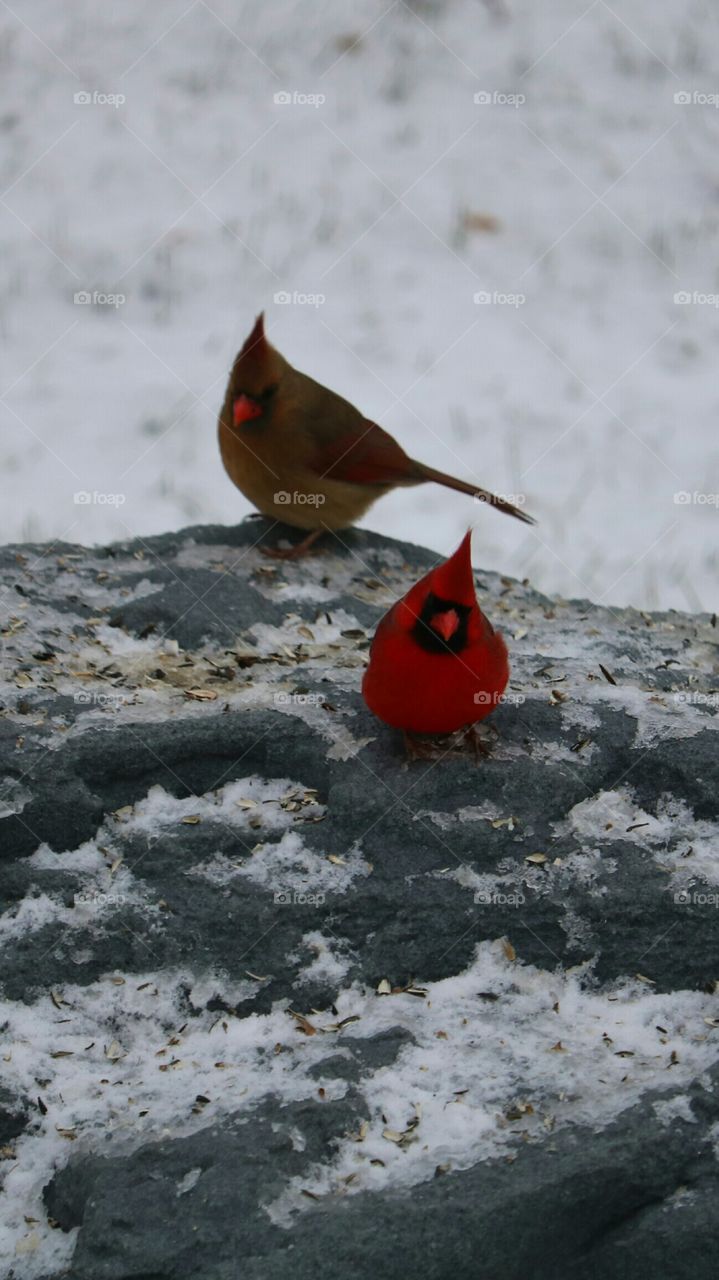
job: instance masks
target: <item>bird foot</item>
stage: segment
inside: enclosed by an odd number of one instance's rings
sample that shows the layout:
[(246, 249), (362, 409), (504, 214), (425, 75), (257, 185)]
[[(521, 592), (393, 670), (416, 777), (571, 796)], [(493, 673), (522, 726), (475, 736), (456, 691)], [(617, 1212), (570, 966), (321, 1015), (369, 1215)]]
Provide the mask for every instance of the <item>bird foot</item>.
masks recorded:
[(403, 738), (408, 761), (421, 760), (439, 760), (447, 756), (464, 756), (468, 747), (472, 750), (476, 761), (490, 757), (492, 753), (492, 747), (499, 736), (495, 726), (488, 726), (482, 734), (476, 725), (471, 725), (455, 734), (439, 737), (428, 737), (415, 735), (407, 731), (403, 731)]
[(477, 724), (472, 724), (463, 731), (463, 745), (468, 746), (473, 750), (476, 761), (492, 756), (492, 748), (498, 737), (498, 732), (494, 726), (488, 726), (483, 735), (479, 730)]
[(407, 731), (403, 731), (403, 740), (408, 761), (419, 760), (429, 760), (438, 758), (438, 747), (436, 741), (431, 738), (420, 737)]
[(323, 530), (315, 530), (299, 543), (289, 548), (274, 548), (264, 547), (260, 548), (262, 554), (269, 558), (278, 560), (293, 561), (299, 559), (308, 553), (316, 540), (321, 536)]

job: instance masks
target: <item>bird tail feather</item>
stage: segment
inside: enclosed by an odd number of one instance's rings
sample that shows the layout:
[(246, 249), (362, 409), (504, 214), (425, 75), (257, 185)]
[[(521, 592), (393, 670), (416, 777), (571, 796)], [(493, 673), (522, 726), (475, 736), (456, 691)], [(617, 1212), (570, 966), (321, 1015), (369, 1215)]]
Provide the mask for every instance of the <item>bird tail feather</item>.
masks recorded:
[(423, 479), (441, 484), (456, 491), (464, 493), (486, 503), (531, 525), (536, 523), (533, 517), (505, 499), (493, 494), (486, 489), (443, 473), (421, 463), (415, 463)]

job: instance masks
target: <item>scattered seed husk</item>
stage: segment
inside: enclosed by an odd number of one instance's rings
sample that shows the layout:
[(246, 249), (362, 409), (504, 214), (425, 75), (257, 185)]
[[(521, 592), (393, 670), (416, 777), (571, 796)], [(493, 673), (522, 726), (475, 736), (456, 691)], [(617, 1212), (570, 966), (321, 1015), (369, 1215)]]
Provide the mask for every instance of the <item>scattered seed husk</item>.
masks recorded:
[(290, 1016), (294, 1018), (297, 1024), (297, 1029), (307, 1035), (310, 1036), (317, 1034), (317, 1028), (303, 1015), (290, 1009), (286, 1010)]
[(382, 1130), (382, 1137), (389, 1141), (399, 1144), (402, 1140), (402, 1132), (387, 1128)]
[(218, 693), (214, 690), (199, 688), (184, 690), (184, 695), (188, 700), (205, 701), (213, 701), (218, 699)]
[(197, 814), (185, 815), (181, 820), (181, 823), (185, 825), (198, 825), (201, 821), (201, 815)]
[(336, 1033), (341, 1031), (348, 1025), (359, 1021), (360, 1019), (359, 1015), (351, 1015), (344, 1018), (339, 1021), (320, 1028), (320, 1031), (324, 1033)]
[(516, 1121), (521, 1119), (528, 1115), (534, 1114), (534, 1109), (531, 1103), (521, 1101), (512, 1105), (505, 1113), (505, 1118), (510, 1121)]
[(540, 852), (536, 852), (526, 856), (524, 861), (532, 864), (541, 865), (547, 862), (548, 858), (546, 854)]
[(605, 668), (603, 664), (599, 663), (599, 668), (607, 682), (616, 687), (617, 682), (613, 675)]

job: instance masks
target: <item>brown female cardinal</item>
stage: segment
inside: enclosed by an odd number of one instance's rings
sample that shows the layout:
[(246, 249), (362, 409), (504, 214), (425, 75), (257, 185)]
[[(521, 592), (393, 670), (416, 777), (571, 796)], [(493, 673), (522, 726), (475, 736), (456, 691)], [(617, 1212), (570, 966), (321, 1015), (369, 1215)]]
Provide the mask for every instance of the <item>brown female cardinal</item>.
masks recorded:
[(372, 642), (369, 663), (363, 679), (362, 693), (367, 706), (384, 722), (409, 734), (448, 734), (484, 719), (499, 702), (509, 679), (507, 647), (500, 633), (495, 631), (477, 603), (471, 564), (471, 535), (469, 531), (455, 553), (445, 562), (432, 569), (381, 619)]
[(534, 523), (531, 517), (508, 502), (475, 485), (456, 479), (410, 458), (386, 430), (366, 419), (348, 401), (293, 368), (266, 339), (262, 313), (234, 362), (219, 420), (219, 443), (224, 466), (232, 481), (263, 514), (310, 531), (305, 539), (289, 551), (267, 552), (283, 558), (295, 558), (305, 553), (323, 531), (343, 528), (358, 520), (375, 500), (397, 487), (433, 481), (486, 502), (526, 522)]

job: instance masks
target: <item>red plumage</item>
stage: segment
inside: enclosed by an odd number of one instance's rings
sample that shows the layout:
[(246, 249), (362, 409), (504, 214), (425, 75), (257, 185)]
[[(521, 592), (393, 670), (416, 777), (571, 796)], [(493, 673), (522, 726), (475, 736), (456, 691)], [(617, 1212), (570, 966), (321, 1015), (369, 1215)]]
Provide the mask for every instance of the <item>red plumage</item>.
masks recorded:
[(453, 556), (423, 577), (380, 621), (372, 643), (369, 663), (361, 689), (367, 706), (385, 723), (411, 733), (447, 734), (483, 719), (494, 709), (509, 680), (508, 650), (500, 633), (496, 633), (478, 605), (471, 567), (471, 533), (467, 534)]

